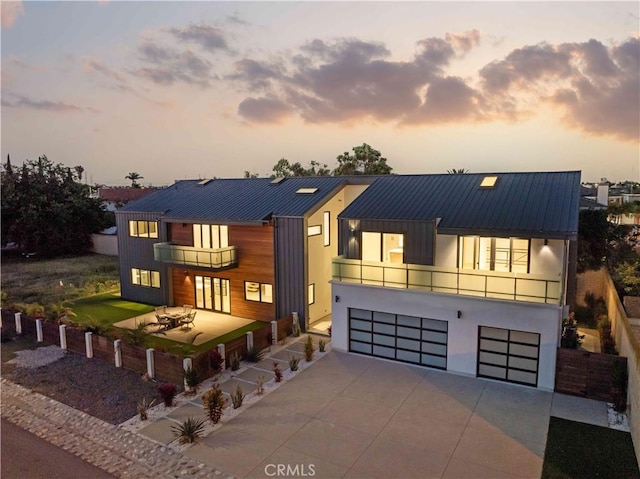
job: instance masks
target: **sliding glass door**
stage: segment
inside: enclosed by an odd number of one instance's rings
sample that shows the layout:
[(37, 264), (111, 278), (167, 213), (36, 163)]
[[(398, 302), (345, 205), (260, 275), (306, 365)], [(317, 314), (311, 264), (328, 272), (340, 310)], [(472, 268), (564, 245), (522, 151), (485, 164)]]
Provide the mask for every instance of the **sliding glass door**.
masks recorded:
[(196, 307), (202, 309), (207, 309), (229, 314), (230, 312), (230, 293), (229, 280), (227, 279), (203, 276), (195, 276), (196, 300)]

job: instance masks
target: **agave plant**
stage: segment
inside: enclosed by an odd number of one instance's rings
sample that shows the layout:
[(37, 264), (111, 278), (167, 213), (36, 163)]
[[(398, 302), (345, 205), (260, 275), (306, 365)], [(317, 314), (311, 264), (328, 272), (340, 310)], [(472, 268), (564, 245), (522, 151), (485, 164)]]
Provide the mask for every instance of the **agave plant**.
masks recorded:
[(193, 443), (200, 439), (205, 427), (205, 420), (189, 417), (177, 425), (171, 427), (172, 431), (177, 438), (180, 444), (188, 444)]
[(221, 419), (226, 402), (221, 389), (217, 385), (213, 385), (211, 389), (204, 394), (203, 393), (202, 399), (206, 416), (211, 420), (213, 424), (217, 424)]

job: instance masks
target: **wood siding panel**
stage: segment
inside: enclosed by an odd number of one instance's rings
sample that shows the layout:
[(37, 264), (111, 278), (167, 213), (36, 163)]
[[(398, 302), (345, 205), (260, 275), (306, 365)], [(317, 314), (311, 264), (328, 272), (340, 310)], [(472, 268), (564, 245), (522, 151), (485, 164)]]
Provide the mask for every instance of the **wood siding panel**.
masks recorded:
[(230, 280), (231, 310), (232, 315), (263, 321), (270, 321), (275, 319), (275, 303), (263, 303), (245, 300), (244, 281), (272, 284), (273, 288), (273, 297), (275, 302), (276, 290), (274, 271), (273, 226), (244, 226), (230, 225), (229, 230), (229, 244), (237, 247), (238, 267), (217, 271), (203, 269), (171, 268), (170, 273), (173, 289), (173, 305), (191, 304), (195, 306), (195, 275), (221, 278)]
[(194, 246), (193, 231), (193, 224), (173, 223), (167, 223), (168, 233), (168, 241), (173, 243), (177, 245), (186, 246)]

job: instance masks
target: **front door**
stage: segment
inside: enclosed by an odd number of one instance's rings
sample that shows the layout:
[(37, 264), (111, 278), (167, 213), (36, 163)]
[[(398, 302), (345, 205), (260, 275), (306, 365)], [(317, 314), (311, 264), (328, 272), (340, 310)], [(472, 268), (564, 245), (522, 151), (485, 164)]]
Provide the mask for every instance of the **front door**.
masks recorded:
[(195, 276), (196, 307), (202, 309), (207, 309), (229, 314), (230, 312), (230, 295), (229, 280), (227, 279), (203, 276)]

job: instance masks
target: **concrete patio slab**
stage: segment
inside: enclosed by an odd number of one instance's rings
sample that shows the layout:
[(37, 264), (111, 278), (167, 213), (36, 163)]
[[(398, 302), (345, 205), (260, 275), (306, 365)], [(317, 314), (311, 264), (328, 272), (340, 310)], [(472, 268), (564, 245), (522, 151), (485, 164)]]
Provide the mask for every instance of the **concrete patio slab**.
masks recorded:
[(395, 411), (393, 409), (382, 406), (339, 395), (317, 413), (315, 417), (321, 420), (340, 425), (347, 426), (369, 433), (375, 434), (379, 433), (393, 415)]
[(163, 444), (168, 444), (174, 440), (175, 438), (171, 428), (177, 424), (176, 422), (165, 418), (162, 418), (141, 429), (139, 433), (150, 439), (154, 440)]
[(530, 387), (494, 382), (491, 386), (485, 388), (478, 402), (477, 408), (485, 408), (500, 409), (504, 408), (517, 409), (543, 415), (549, 415), (551, 410), (551, 405), (553, 393), (536, 389)]
[(488, 433), (503, 433), (516, 440), (538, 444), (542, 446), (546, 445), (549, 423), (549, 416), (544, 414), (537, 414), (523, 410), (504, 408), (500, 410), (479, 406), (469, 420), (468, 427), (473, 428), (477, 428)]
[(284, 350), (279, 351), (271, 356), (273, 358), (281, 360), (285, 362), (287, 362), (287, 369), (288, 367), (288, 363), (289, 357), (293, 356), (303, 360), (301, 359), (305, 356), (301, 353), (296, 351), (292, 351), (287, 349), (282, 349)]
[(260, 369), (256, 369), (252, 367), (235, 376), (235, 378), (250, 382), (256, 384), (258, 377), (262, 375), (264, 382), (271, 380), (274, 376), (273, 371), (265, 371)]
[(554, 392), (551, 410), (551, 416), (599, 426), (608, 427), (608, 421), (607, 406), (606, 402), (599, 401), (556, 393)]
[[(442, 479), (514, 479), (514, 477), (511, 473), (489, 467), (475, 463), (471, 463), (454, 458), (450, 460), (442, 476)], [(539, 478), (533, 475), (529, 477), (537, 479)], [(525, 475), (522, 479), (528, 479)]]
[(237, 427), (244, 427), (249, 429), (253, 434), (271, 442), (282, 444), (305, 425), (310, 419), (310, 417), (290, 412), (274, 406), (269, 405), (263, 406), (259, 402), (229, 422), (228, 424)]
[(182, 405), (178, 407), (173, 411), (167, 415), (167, 417), (178, 421), (183, 421), (189, 417), (196, 417), (201, 420), (204, 416), (203, 407), (189, 402)]

